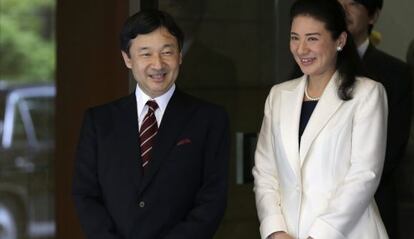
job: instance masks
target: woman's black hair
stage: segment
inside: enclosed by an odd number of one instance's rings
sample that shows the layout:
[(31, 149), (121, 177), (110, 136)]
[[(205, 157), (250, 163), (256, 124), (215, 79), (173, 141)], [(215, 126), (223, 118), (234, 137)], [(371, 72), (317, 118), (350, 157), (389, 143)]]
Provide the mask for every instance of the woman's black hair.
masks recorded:
[(340, 75), (341, 82), (339, 83), (338, 96), (343, 100), (348, 100), (352, 99), (352, 94), (356, 76), (361, 76), (363, 73), (362, 63), (351, 35), (347, 30), (346, 18), (344, 10), (341, 5), (337, 0), (297, 0), (292, 5), (290, 13), (290, 20), (292, 24), (294, 18), (298, 16), (308, 16), (324, 23), (326, 30), (328, 30), (334, 40), (338, 39), (342, 32), (346, 32), (347, 36), (347, 40), (341, 51), (338, 52), (336, 68)]

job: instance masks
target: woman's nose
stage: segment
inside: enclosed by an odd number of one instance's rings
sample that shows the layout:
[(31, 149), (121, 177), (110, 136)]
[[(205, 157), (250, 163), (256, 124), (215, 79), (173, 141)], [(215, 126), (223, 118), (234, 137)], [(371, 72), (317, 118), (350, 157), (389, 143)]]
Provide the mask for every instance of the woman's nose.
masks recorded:
[(297, 49), (297, 53), (300, 54), (306, 54), (308, 52), (308, 48), (305, 42), (306, 41), (302, 41), (298, 44)]

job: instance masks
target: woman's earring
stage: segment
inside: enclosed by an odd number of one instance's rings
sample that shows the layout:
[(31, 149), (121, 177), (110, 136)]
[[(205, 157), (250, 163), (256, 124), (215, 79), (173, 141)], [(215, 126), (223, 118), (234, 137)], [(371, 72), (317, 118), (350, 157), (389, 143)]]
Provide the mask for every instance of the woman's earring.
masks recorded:
[(336, 48), (338, 52), (343, 50), (342, 49), (342, 48), (343, 47), (339, 46)]

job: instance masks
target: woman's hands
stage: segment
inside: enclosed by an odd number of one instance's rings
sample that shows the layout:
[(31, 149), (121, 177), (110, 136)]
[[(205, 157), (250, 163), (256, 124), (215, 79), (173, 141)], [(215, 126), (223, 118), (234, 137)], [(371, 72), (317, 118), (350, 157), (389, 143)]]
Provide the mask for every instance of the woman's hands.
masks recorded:
[(271, 234), (268, 238), (269, 239), (295, 239), (287, 233), (283, 231), (278, 231), (280, 232), (275, 232)]
[[(270, 235), (267, 239), (295, 239), (287, 233), (283, 231), (278, 231), (280, 232), (275, 232)], [(309, 236), (308, 239), (313, 239), (313, 238)]]

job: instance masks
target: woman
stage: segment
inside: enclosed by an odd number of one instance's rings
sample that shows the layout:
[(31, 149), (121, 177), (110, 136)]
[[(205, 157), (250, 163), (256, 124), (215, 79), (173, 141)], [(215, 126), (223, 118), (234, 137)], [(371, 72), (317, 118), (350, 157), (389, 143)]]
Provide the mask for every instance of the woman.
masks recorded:
[(345, 15), (341, 6), (337, 1), (327, 0), (297, 0), (291, 8), (291, 27), (290, 50), (305, 76), (273, 86), (265, 104), (265, 113), (256, 151), (254, 169), (256, 205), (260, 222), (260, 231), (262, 238), (339, 239), (381, 239), (388, 238), (373, 198), (374, 193), (380, 181), (385, 151), (387, 109), (386, 94), (382, 85), (369, 79), (360, 77), (359, 59), (354, 45), (346, 29)]

